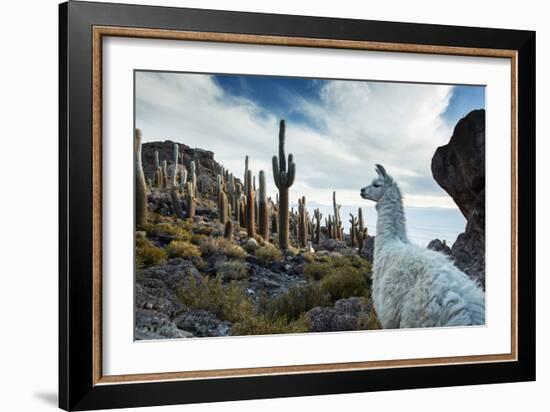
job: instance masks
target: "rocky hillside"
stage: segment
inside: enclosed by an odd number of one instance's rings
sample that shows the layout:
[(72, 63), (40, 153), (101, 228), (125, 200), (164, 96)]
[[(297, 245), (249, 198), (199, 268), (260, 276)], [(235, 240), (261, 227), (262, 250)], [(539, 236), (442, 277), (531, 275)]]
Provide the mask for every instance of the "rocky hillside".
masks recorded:
[(434, 179), (453, 199), (466, 219), (467, 223), (464, 233), (460, 234), (449, 251), (456, 265), (485, 288), (485, 110), (476, 110), (471, 112), (457, 123), (449, 143), (437, 149), (432, 159), (431, 167)]

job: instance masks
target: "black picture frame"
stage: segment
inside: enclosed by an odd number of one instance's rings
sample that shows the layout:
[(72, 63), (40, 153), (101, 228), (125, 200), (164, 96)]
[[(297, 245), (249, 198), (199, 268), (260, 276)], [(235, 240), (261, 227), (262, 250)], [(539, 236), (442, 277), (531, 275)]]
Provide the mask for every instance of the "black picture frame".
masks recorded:
[[(285, 397), (525, 381), (535, 380), (535, 32), (527, 31), (297, 16), (69, 1), (59, 6), (59, 279), (59, 406), (66, 410), (82, 410)], [(517, 52), (518, 208), (518, 273), (517, 302), (518, 306), (517, 361), (328, 372), (155, 382), (96, 385), (93, 379), (93, 281), (92, 274), (93, 246), (92, 211), (92, 27), (98, 25), (206, 32), (236, 33), (261, 35), (459, 47), (513, 50)]]

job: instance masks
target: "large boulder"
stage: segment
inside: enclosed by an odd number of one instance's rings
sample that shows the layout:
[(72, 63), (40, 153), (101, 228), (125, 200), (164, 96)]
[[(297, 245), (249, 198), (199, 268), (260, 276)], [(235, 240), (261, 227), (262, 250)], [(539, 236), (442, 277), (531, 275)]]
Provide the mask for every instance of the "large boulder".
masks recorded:
[(432, 159), (431, 167), (433, 176), (436, 181), (453, 199), (466, 219), (467, 223), (464, 233), (459, 235), (451, 250), (456, 265), (473, 279), (478, 282), (484, 287), (485, 283), (485, 110), (474, 110), (458, 122), (449, 143), (437, 149)]
[(346, 299), (341, 299), (334, 303), (334, 307), (315, 307), (306, 313), (309, 321), (311, 332), (347, 331), (356, 330), (361, 327), (360, 322), (361, 318), (368, 317), (373, 309), (369, 300), (368, 305), (363, 298), (351, 297)]

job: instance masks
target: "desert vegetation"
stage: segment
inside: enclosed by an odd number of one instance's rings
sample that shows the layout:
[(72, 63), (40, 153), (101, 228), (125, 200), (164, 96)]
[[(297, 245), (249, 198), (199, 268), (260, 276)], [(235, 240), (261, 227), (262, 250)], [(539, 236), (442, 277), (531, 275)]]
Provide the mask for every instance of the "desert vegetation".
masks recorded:
[(336, 191), (332, 193), (333, 213), (326, 217), (316, 208), (310, 217), (305, 196), (300, 196), (296, 209), (290, 203), (290, 190), (299, 175), (297, 169), (299, 162), (290, 152), (287, 156), (285, 123), (282, 119), (279, 126), (279, 144), (272, 159), (274, 181), (277, 191), (272, 198), (266, 189), (266, 172), (260, 169), (257, 175), (249, 167), (249, 157), (245, 156), (242, 180), (214, 160), (212, 153), (170, 142), (141, 143), (141, 131), (135, 131), (136, 221), (135, 249), (136, 265), (136, 339), (337, 331), (380, 328), (371, 300), (371, 262), (361, 252), (373, 246), (365, 246), (369, 237), (360, 209), (350, 217), (351, 227), (349, 233), (344, 232)]

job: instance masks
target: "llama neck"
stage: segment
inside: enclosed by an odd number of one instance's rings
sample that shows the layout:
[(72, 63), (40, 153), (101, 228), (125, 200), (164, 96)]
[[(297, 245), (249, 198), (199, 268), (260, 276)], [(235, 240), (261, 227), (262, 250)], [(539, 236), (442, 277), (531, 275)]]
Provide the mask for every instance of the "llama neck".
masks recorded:
[(377, 222), (376, 247), (380, 248), (389, 241), (399, 240), (403, 242), (408, 243), (406, 231), (406, 224), (401, 193), (397, 185), (394, 182), (386, 191), (383, 197), (377, 203), (376, 208), (378, 213)]

